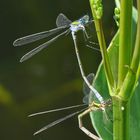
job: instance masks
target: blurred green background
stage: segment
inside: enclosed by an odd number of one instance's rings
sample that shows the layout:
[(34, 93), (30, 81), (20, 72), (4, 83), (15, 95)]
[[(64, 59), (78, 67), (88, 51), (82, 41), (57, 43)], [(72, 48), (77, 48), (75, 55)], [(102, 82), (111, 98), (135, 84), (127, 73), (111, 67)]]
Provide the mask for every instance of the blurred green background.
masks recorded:
[[(42, 43), (42, 41), (21, 47), (16, 47), (14, 48), (12, 44), (15, 39), (30, 34), (51, 29), (56, 27), (55, 20), (59, 13), (63, 13), (72, 20), (76, 20), (87, 13), (91, 18), (91, 13), (88, 0), (80, 1), (82, 0), (19, 0), (0, 0), (0, 15), (1, 19), (0, 24), (1, 31), (0, 44), (0, 140), (41, 140), (46, 139), (48, 140), (65, 139), (69, 140), (74, 139), (89, 139), (78, 127), (77, 116), (47, 130), (37, 136), (31, 135), (36, 131), (45, 125), (74, 111), (74, 110), (66, 111), (28, 118), (27, 116), (32, 113), (51, 109), (74, 105), (82, 103), (83, 94), (82, 89), (82, 80), (77, 62), (71, 35), (65, 36), (58, 40), (46, 49), (24, 63), (19, 62), (20, 58), (27, 52)], [(101, 56), (100, 53), (85, 47), (83, 35), (80, 31), (78, 34), (78, 38), (80, 46), (80, 53), (85, 70), (87, 74), (92, 72), (95, 73), (101, 60)], [(114, 5), (113, 1), (103, 1), (105, 10), (103, 24), (107, 42), (108, 44), (114, 34), (115, 26), (113, 19), (113, 11)], [(98, 42), (97, 41), (96, 33), (93, 25), (90, 29), (90, 34), (92, 37), (92, 41)], [(91, 126), (89, 118), (87, 117), (84, 122), (94, 132)]]

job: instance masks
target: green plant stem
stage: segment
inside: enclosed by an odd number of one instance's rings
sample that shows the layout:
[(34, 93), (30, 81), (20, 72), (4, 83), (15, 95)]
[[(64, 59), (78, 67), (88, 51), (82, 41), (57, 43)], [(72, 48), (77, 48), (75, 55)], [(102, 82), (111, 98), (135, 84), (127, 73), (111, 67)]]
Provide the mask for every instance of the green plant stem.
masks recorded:
[(118, 98), (114, 97), (113, 100), (113, 140), (130, 140), (129, 129), (129, 118), (130, 106), (129, 102), (127, 102), (123, 101)]
[(131, 67), (134, 72), (138, 72), (137, 71), (140, 61), (140, 1), (138, 0), (137, 0), (138, 14), (138, 18), (137, 29), (136, 42), (134, 51), (132, 60)]
[(134, 50), (132, 59), (131, 64), (131, 65), (124, 81), (124, 83), (119, 94), (119, 98), (120, 96), (123, 100), (127, 100), (132, 96), (133, 92), (132, 93), (134, 86), (135, 88), (135, 84), (137, 81), (135, 80), (138, 80), (137, 74), (139, 70), (140, 56), (140, 4), (139, 0), (137, 0), (138, 2), (137, 1), (138, 13), (138, 17), (137, 30), (136, 41)]
[[(113, 128), (114, 139), (112, 140), (130, 140), (129, 131), (129, 127), (130, 127), (129, 123), (130, 107), (130, 100), (134, 92), (133, 92), (136, 85), (138, 79), (137, 74), (139, 70), (140, 56), (140, 4), (139, 0), (137, 0), (138, 12), (138, 19), (137, 30), (136, 41), (134, 49), (133, 55), (130, 66), (128, 67), (128, 71), (125, 78), (125, 71), (126, 71), (123, 67), (124, 64), (125, 66), (130, 60), (128, 61), (126, 60), (128, 56), (128, 55), (126, 57), (125, 54), (127, 53), (130, 54), (129, 53), (132, 51), (130, 50), (131, 46), (126, 42), (127, 49), (130, 49), (125, 51), (123, 46), (120, 46), (120, 47), (119, 54), (124, 56), (120, 56), (119, 59), (123, 59), (120, 66), (119, 65), (119, 73), (122, 72), (124, 73), (122, 74), (120, 74), (119, 84), (123, 82), (122, 86), (121, 84), (121, 89), (116, 99), (114, 96), (113, 101), (113, 121), (114, 119)], [(123, 12), (122, 10), (125, 6), (126, 3), (127, 7), (130, 3), (128, 4), (127, 2), (131, 0), (125, 1), (126, 0), (122, 1), (122, 7), (121, 12)], [(131, 40), (127, 40), (125, 37), (126, 34), (125, 33), (121, 33), (124, 34), (124, 40), (125, 40), (131, 43)], [(126, 52), (124, 55), (120, 50)], [(128, 22), (132, 22), (129, 20), (127, 21), (128, 20), (124, 18), (124, 19)], [(124, 44), (123, 43), (122, 39), (120, 44), (120, 45)], [(127, 34), (127, 32), (130, 33), (130, 31), (125, 31)], [(130, 38), (129, 34), (126, 35)], [(130, 8), (129, 10), (132, 8), (128, 7)], [(130, 12), (128, 11), (127, 11), (128, 13)], [(129, 57), (131, 58), (130, 55)], [(122, 69), (120, 68), (121, 67), (122, 67)], [(124, 16), (126, 16), (125, 14)], [(120, 17), (122, 18), (124, 17)], [(128, 16), (127, 18), (129, 18)], [(126, 24), (125, 26), (127, 26)], [(123, 22), (122, 23), (123, 25)], [(120, 38), (121, 40), (121, 37)], [(122, 64), (123, 62), (123, 65)]]
[(118, 74), (118, 88), (120, 88), (123, 82), (125, 77), (128, 70), (129, 69), (124, 66), (130, 66), (132, 46), (132, 21), (131, 23), (132, 17), (132, 4), (133, 4), (132, 0), (121, 0), (121, 5), (120, 22), (120, 29), (119, 46), (119, 57)]
[[(106, 44), (105, 40), (102, 26), (102, 22), (100, 18), (99, 20), (96, 16), (96, 13), (94, 7), (94, 0), (90, 0), (90, 4), (92, 12), (92, 14), (95, 20), (94, 21), (96, 30), (99, 43), (102, 56), (104, 64), (104, 67), (108, 83), (109, 87), (109, 89), (113, 90), (114, 84), (114, 80), (113, 75), (112, 73), (110, 64), (106, 48)], [(112, 91), (111, 93), (113, 93)]]

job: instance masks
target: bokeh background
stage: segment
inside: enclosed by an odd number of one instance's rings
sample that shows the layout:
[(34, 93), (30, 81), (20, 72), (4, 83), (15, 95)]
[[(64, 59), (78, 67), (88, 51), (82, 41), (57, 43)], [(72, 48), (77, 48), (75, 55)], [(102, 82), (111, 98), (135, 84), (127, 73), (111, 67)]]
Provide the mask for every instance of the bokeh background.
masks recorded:
[[(77, 116), (47, 130), (37, 136), (33, 136), (34, 132), (49, 123), (70, 113), (76, 110), (72, 110), (38, 116), (31, 118), (26, 117), (32, 113), (46, 110), (80, 104), (82, 103), (83, 94), (82, 89), (83, 81), (81, 77), (75, 53), (71, 35), (65, 36), (55, 42), (50, 46), (29, 60), (23, 63), (19, 62), (20, 58), (27, 52), (47, 40), (47, 39), (21, 47), (13, 47), (12, 43), (16, 39), (23, 36), (34, 33), (55, 28), (55, 19), (59, 13), (63, 13), (72, 20), (75, 20), (84, 15), (87, 14), (91, 17), (91, 12), (88, 0), (19, 0), (1, 0), (0, 3), (0, 44), (0, 139), (3, 140), (46, 140), (68, 139), (66, 140), (77, 139), (89, 139), (78, 127)], [(77, 33), (80, 46), (80, 53), (86, 74), (92, 73), (96, 73), (99, 64), (101, 60), (101, 56), (99, 52), (93, 50), (85, 47), (85, 44), (82, 32)], [(114, 1), (103, 1), (104, 5), (104, 14), (103, 23), (107, 45), (108, 45), (115, 32), (115, 24), (113, 18)], [(96, 33), (92, 24), (89, 30), (92, 41), (97, 42)], [(85, 119), (84, 123), (94, 132), (90, 122), (88, 115)]]

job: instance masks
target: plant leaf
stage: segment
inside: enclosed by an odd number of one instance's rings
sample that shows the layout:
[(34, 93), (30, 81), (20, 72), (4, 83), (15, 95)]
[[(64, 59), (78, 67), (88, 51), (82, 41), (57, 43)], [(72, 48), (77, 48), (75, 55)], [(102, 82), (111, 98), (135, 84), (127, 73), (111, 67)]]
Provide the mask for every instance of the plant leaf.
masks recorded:
[[(103, 118), (103, 111), (94, 111), (90, 113), (90, 115), (93, 126), (100, 137), (104, 140), (112, 140), (113, 138), (113, 126), (111, 106), (107, 111), (108, 119), (106, 117), (106, 123)], [(134, 95), (132, 98), (131, 103), (130, 122), (130, 134), (132, 137), (131, 139), (135, 140), (140, 139), (139, 131), (140, 129), (140, 121), (139, 123), (140, 117), (139, 107), (140, 105), (140, 85), (138, 84)], [(118, 31), (111, 42), (109, 46), (108, 53), (111, 65), (111, 67), (115, 81), (117, 81), (118, 69), (118, 55), (119, 33), (119, 29)], [(108, 87), (104, 71), (103, 64), (102, 62), (101, 62), (94, 80), (93, 85), (99, 92), (103, 97), (106, 100), (110, 98), (109, 93)], [(137, 11), (134, 7), (133, 9), (132, 26), (132, 31), (133, 45), (135, 41), (136, 31), (137, 15)], [(94, 97), (90, 97), (91, 99)], [(140, 83), (140, 78), (139, 81)], [(133, 49), (132, 50), (133, 52)]]

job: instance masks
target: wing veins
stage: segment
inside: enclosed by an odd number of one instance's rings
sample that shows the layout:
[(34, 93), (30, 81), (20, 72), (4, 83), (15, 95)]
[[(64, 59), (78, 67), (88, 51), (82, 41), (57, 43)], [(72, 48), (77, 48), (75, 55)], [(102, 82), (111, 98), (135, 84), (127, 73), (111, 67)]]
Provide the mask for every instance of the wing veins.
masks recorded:
[(20, 60), (20, 62), (26, 61), (27, 60), (42, 50), (47, 47), (53, 42), (55, 41), (61, 36), (67, 33), (69, 29), (56, 36), (50, 40), (46, 42), (43, 44), (42, 44), (29, 52), (24, 55)]
[(66, 28), (66, 26), (60, 26), (62, 27), (58, 27), (48, 31), (45, 31), (33, 34), (23, 37), (20, 38), (14, 41), (13, 45), (16, 46), (20, 46), (28, 44), (39, 40), (50, 36), (60, 31), (61, 31), (61, 30)]
[(63, 13), (61, 13), (57, 16), (56, 23), (57, 27), (65, 26), (69, 27), (72, 22), (72, 21), (67, 18)]
[(31, 117), (44, 114), (55, 112), (67, 110), (75, 108), (78, 108), (86, 105), (88, 104), (80, 104), (78, 105), (70, 106), (56, 109), (49, 110), (36, 113), (34, 113), (28, 116)]
[(78, 114), (84, 110), (87, 108), (85, 108), (81, 110), (68, 115), (53, 122), (45, 126), (33, 134), (36, 135), (44, 131), (49, 128), (62, 122)]

